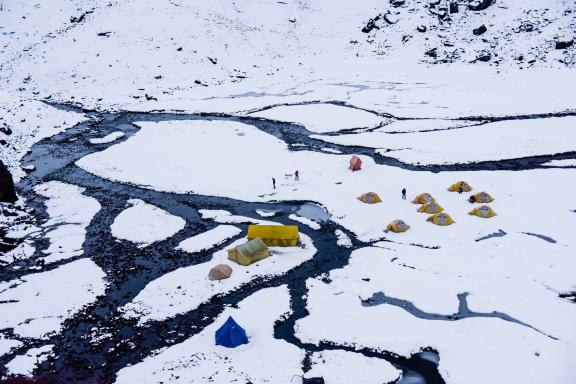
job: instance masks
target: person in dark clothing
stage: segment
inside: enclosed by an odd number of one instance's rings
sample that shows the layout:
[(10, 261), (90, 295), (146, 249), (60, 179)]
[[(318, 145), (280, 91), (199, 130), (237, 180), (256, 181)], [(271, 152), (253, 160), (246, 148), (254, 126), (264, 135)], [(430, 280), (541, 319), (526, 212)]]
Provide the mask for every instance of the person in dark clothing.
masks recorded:
[(297, 169), (295, 172), (295, 181), (299, 181), (299, 172)]
[(276, 189), (276, 182), (275, 178), (272, 178), (273, 189)]
[(406, 188), (403, 188), (402, 191), (402, 199), (405, 200), (406, 200)]

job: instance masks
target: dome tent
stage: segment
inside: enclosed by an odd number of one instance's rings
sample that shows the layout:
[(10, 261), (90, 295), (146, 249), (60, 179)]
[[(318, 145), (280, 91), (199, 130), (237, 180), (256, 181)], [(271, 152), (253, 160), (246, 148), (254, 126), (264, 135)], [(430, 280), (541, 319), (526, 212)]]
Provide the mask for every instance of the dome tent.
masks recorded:
[(469, 212), (470, 215), (474, 215), (483, 218), (489, 218), (493, 217), (497, 215), (492, 209), (492, 208), (486, 205), (485, 205), (478, 207)]
[(422, 193), (418, 195), (417, 195), (412, 202), (412, 203), (417, 204), (424, 204), (432, 202), (435, 202), (435, 199), (428, 193)]
[(243, 344), (248, 344), (248, 338), (244, 329), (239, 325), (236, 322), (230, 315), (225, 323), (215, 332), (215, 341), (216, 345), (221, 345), (228, 348), (235, 348)]
[(411, 227), (408, 225), (402, 220), (397, 219), (391, 222), (384, 231), (384, 232), (389, 233), (387, 232), (391, 231), (395, 233), (401, 233), (407, 231)]
[(460, 188), (462, 188), (462, 192), (468, 192), (472, 191), (472, 187), (465, 181), (460, 181), (451, 185), (447, 190), (451, 192), (459, 192)]
[(241, 265), (247, 266), (255, 262), (265, 258), (269, 256), (269, 252), (268, 248), (261, 238), (256, 238), (251, 240), (244, 244), (238, 246), (234, 248), (227, 250), (228, 255), (228, 259), (232, 260)]
[(473, 203), (490, 203), (494, 200), (492, 196), (491, 196), (486, 192), (480, 192), (470, 197), (470, 201)]
[(208, 278), (211, 280), (220, 280), (224, 279), (229, 278), (232, 273), (232, 269), (229, 265), (225, 264), (218, 264), (209, 271)]
[(455, 223), (455, 221), (451, 218), (449, 214), (443, 212), (430, 216), (426, 221), (431, 222), (437, 225), (442, 226), (446, 226)]
[(434, 202), (424, 204), (416, 211), (423, 213), (434, 214), (442, 212), (445, 209), (438, 204)]
[(361, 170), (362, 162), (362, 160), (358, 157), (354, 155), (353, 155), (351, 159), (350, 158), (349, 169), (353, 171)]
[(379, 194), (377, 194), (373, 192), (367, 192), (369, 193), (365, 193), (358, 197), (358, 200), (368, 204), (373, 204), (382, 202), (382, 201), (378, 195)]

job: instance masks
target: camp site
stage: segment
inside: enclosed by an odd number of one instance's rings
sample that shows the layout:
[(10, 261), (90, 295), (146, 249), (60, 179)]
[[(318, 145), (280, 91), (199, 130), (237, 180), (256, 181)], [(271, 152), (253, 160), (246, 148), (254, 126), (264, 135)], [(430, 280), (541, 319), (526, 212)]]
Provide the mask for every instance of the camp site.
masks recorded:
[(0, 0), (0, 384), (576, 384), (576, 194), (576, 0), (204, 0)]

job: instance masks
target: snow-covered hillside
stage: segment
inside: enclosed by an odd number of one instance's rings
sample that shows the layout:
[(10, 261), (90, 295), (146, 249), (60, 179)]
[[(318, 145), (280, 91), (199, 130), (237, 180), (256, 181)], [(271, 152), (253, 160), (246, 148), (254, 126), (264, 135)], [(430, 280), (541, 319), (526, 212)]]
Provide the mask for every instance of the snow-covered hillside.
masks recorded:
[[(198, 382), (280, 383), (322, 376), (327, 384), (347, 382), (414, 384), (500, 383), (573, 384), (576, 359), (576, 238), (575, 170), (576, 166), (576, 3), (571, 0), (234, 0), (5, 0), (0, 3), (0, 182), (0, 260), (0, 380), (21, 375), (69, 383)], [(246, 243), (248, 224), (299, 225), (300, 245), (294, 248), (270, 247), (270, 256), (246, 267), (228, 260), (228, 249)], [(410, 201), (419, 192), (430, 192), (456, 223), (436, 227)], [(249, 344), (230, 349), (214, 344), (214, 333), (231, 315), (245, 329)], [(468, 213), (481, 205), (470, 203), (470, 195), (484, 190), (496, 199), (488, 205), (497, 215), (486, 219)], [(217, 264), (230, 264), (231, 276), (221, 281), (207, 278)], [(402, 218), (411, 228), (405, 233), (384, 232), (389, 222)], [(447, 187), (464, 179), (473, 186), (472, 193), (447, 192)], [(367, 192), (377, 193), (383, 202), (367, 205), (357, 198)], [(348, 169), (352, 154), (363, 162), (359, 172)], [(13, 177), (19, 201), (13, 200), (9, 176)]]

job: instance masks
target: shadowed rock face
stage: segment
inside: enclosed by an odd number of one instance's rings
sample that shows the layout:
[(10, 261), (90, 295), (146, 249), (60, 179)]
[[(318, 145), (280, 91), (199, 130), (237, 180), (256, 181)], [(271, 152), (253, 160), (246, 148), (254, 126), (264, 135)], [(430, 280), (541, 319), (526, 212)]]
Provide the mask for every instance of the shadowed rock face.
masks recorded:
[(1, 160), (0, 163), (0, 202), (6, 202), (13, 203), (18, 200), (18, 198), (15, 191), (13, 179), (11, 174), (5, 166)]

